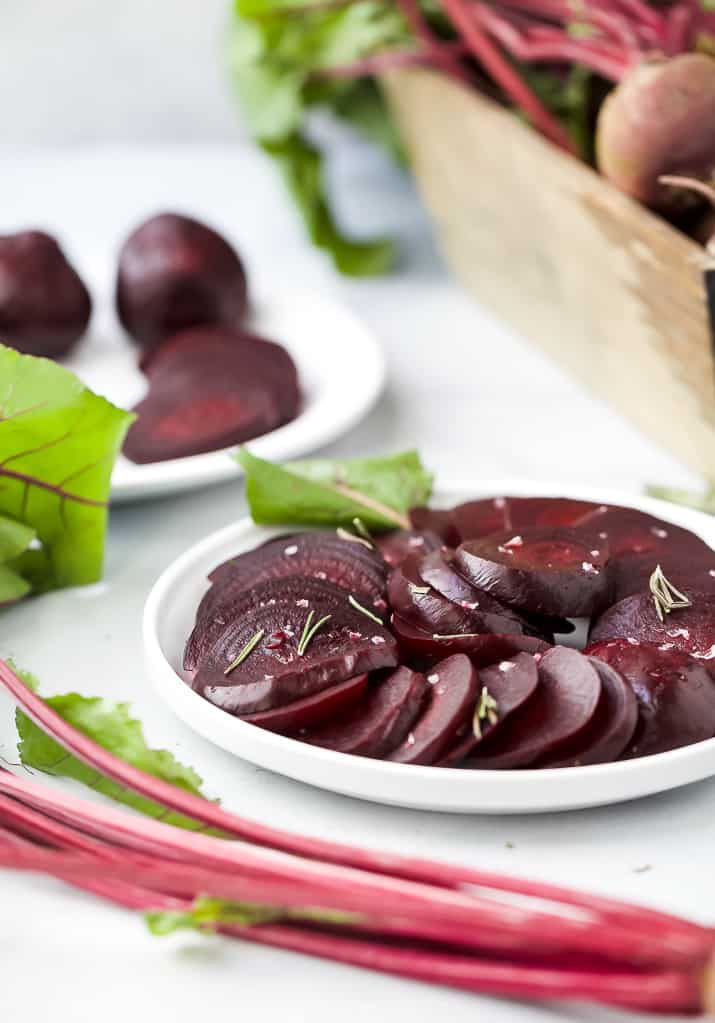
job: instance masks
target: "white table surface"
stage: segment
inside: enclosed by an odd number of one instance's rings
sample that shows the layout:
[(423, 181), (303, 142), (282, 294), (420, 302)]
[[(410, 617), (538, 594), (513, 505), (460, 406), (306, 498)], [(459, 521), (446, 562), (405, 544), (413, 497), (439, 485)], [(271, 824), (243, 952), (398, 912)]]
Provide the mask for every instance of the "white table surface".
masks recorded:
[[(406, 257), (399, 272), (383, 281), (341, 282), (304, 242), (297, 219), (263, 160), (239, 146), (116, 151), (116, 181), (92, 181), (92, 149), (69, 156), (28, 153), (2, 165), (17, 204), (0, 212), (0, 229), (14, 228), (31, 198), (45, 222), (70, 234), (80, 261), (90, 259), (97, 235), (137, 207), (139, 189), (148, 209), (184, 202), (198, 213), (229, 216), (256, 278), (269, 282), (274, 277), (339, 294), (382, 338), (390, 365), (390, 386), (371, 419), (329, 450), (344, 455), (375, 453), (415, 445), (442, 477), (522, 476), (618, 486), (636, 493), (648, 481), (697, 484), (686, 471), (473, 303), (450, 281), (433, 248), (427, 223), (406, 180), (357, 148), (348, 150), (335, 174), (350, 189), (344, 215), (367, 225), (391, 227), (402, 239)], [(90, 589), (55, 593), (1, 614), (0, 652), (39, 674), (45, 693), (73, 690), (131, 701), (153, 744), (169, 747), (203, 774), (208, 792), (239, 812), (288, 828), (411, 853), (441, 857), (565, 882), (648, 902), (706, 919), (715, 919), (713, 782), (642, 801), (599, 810), (540, 817), (473, 818), (405, 811), (334, 797), (253, 767), (211, 747), (171, 717), (153, 695), (141, 662), (140, 616), (146, 593), (159, 572), (190, 544), (245, 513), (242, 486), (238, 482), (187, 496), (118, 508), (112, 513), (104, 583)], [(634, 1019), (618, 1014), (572, 1008), (559, 1010), (481, 999), (256, 947), (188, 936), (160, 941), (148, 936), (141, 921), (46, 880), (6, 873), (0, 877), (0, 1010), (6, 1020), (70, 1023), (237, 1018), (363, 1023), (365, 1017), (415, 1022), (508, 1021)], [(0, 756), (15, 760), (10, 703), (0, 697)], [(63, 201), (81, 187), (87, 211), (68, 225), (62, 219)]]

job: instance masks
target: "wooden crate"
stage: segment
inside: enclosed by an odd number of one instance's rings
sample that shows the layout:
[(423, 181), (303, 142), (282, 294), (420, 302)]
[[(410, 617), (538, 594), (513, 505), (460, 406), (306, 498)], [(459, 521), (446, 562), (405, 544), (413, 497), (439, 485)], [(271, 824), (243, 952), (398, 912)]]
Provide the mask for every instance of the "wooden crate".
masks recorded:
[(715, 271), (704, 250), (658, 217), (621, 194), (588, 167), (552, 147), (513, 114), (489, 100), (426, 70), (400, 70), (385, 76), (384, 87), (404, 139), (421, 193), (433, 217), (441, 247), (455, 274), (476, 297), (544, 349), (583, 382), (689, 466), (715, 482), (715, 374), (712, 325), (708, 311), (707, 288), (715, 301)]

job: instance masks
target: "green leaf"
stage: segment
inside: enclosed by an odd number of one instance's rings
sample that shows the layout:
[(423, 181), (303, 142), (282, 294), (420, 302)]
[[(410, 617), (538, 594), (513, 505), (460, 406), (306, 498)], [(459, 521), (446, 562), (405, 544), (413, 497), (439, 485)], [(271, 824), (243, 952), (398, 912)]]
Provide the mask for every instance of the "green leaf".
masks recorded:
[(651, 485), (646, 487), (646, 492), (651, 496), (711, 514), (715, 514), (715, 487), (702, 493), (682, 489)]
[[(36, 590), (94, 582), (101, 576), (109, 487), (113, 464), (133, 417), (90, 391), (69, 371), (51, 361), (22, 355), (0, 344), (0, 514), (23, 524), (35, 533), (42, 546), (42, 551), (31, 551), (32, 581)], [(24, 562), (18, 567), (24, 576)]]
[(0, 565), (0, 607), (13, 603), (19, 600), (30, 592), (31, 588), (30, 584), (19, 574), (7, 565)]
[(6, 517), (0, 516), (0, 564), (10, 561), (20, 556), (31, 544), (36, 538), (36, 533), (34, 529), (22, 523)]
[[(147, 745), (140, 722), (131, 717), (126, 703), (113, 704), (100, 698), (81, 696), (75, 692), (46, 698), (45, 702), (68, 723), (123, 761), (136, 767), (185, 791), (201, 796), (202, 779), (192, 767), (181, 764), (169, 750), (153, 749)], [(75, 757), (42, 731), (28, 716), (18, 709), (16, 713), (16, 726), (19, 737), (18, 750), (23, 765), (51, 775), (73, 779), (111, 799), (128, 806), (146, 815), (189, 830), (203, 830), (205, 826), (200, 822), (168, 810), (165, 806), (142, 796), (104, 776)], [(20, 676), (34, 689), (38, 688), (36, 680), (21, 671)]]
[(243, 447), (235, 456), (246, 473), (246, 493), (252, 517), (259, 524), (294, 524), (350, 527), (356, 517), (369, 529), (380, 530), (408, 526), (407, 512), (411, 506), (425, 503), (431, 494), (432, 476), (424, 468), (417, 453), (412, 451), (382, 458), (347, 460), (312, 460), (296, 462), (281, 466), (259, 459)]

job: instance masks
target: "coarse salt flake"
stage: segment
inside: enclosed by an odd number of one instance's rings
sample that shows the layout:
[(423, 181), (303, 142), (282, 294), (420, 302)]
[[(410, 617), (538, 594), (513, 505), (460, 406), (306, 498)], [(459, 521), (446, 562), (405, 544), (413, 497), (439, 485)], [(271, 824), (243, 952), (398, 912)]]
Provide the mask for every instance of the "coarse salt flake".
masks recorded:
[(294, 556), (298, 551), (298, 546), (296, 544), (287, 546), (284, 550), (284, 555), (289, 556)]
[(375, 645), (381, 645), (385, 643), (386, 642), (384, 638), (380, 636), (374, 636), (372, 637), (371, 638), (371, 642)]
[(439, 682), (440, 677), (439, 673), (432, 673), (426, 677), (427, 682), (432, 685), (434, 685)]

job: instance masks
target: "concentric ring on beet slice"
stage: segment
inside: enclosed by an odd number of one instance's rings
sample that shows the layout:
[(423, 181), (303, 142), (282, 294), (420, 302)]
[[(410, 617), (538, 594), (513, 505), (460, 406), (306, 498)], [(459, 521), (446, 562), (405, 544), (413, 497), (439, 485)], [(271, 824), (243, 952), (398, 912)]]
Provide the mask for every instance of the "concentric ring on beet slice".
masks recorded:
[(515, 533), (510, 531), (461, 544), (455, 555), (455, 566), (476, 587), (487, 591), (503, 603), (533, 614), (572, 618), (589, 615), (605, 604), (609, 589), (606, 551), (588, 545), (577, 533), (567, 529), (538, 528)]
[(286, 735), (295, 736), (306, 729), (317, 726), (328, 720), (346, 713), (359, 703), (367, 688), (368, 682), (368, 674), (362, 674), (317, 693), (275, 709), (242, 716), (241, 720), (267, 730)]
[(451, 766), (461, 762), (488, 736), (507, 721), (510, 715), (521, 708), (536, 691), (538, 684), (538, 663), (532, 655), (520, 652), (509, 659), (479, 670), (478, 677), (478, 706), (484, 695), (483, 710), (479, 722), (479, 736), (475, 731), (473, 719), (469, 720), (456, 734), (452, 743), (439, 762), (441, 766)]
[(601, 679), (590, 661), (577, 651), (564, 647), (554, 647), (541, 657), (538, 668), (539, 685), (531, 698), (488, 738), (478, 745), (473, 756), (467, 762), (468, 766), (477, 769), (508, 769), (532, 766), (536, 761), (556, 753), (585, 730), (593, 718), (601, 696)]
[(423, 675), (403, 666), (372, 685), (365, 699), (347, 715), (303, 736), (307, 743), (340, 752), (375, 758), (383, 757), (402, 742), (419, 715), (429, 687)]
[(683, 747), (715, 736), (715, 685), (704, 663), (679, 650), (667, 649), (651, 644), (619, 639), (592, 644), (584, 652), (590, 657), (604, 661), (622, 675), (634, 691), (638, 704), (638, 723), (632, 741), (622, 756), (628, 758), (644, 756)]
[(393, 631), (403, 650), (420, 657), (429, 662), (434, 662), (456, 653), (464, 653), (469, 655), (476, 667), (486, 666), (508, 658), (522, 651), (533, 654), (542, 653), (550, 649), (550, 645), (542, 639), (533, 636), (520, 634), (496, 634), (490, 633), (455, 635), (448, 636), (429, 633), (412, 625), (394, 614), (391, 621)]
[(397, 664), (397, 644), (391, 633), (351, 605), (346, 591), (329, 583), (314, 579), (298, 578), (286, 580), (272, 580), (252, 589), (254, 605), (232, 618), (209, 649), (203, 652), (191, 687), (210, 702), (232, 714), (243, 715), (271, 709), (311, 695), (353, 676)]
[(589, 637), (590, 644), (612, 639), (630, 639), (685, 651), (695, 658), (713, 662), (710, 670), (715, 670), (715, 593), (704, 593), (691, 590), (686, 595), (692, 602), (691, 606), (674, 610), (660, 619), (657, 612), (653, 596), (650, 592), (631, 595), (616, 603), (601, 615), (592, 625)]
[(566, 748), (561, 748), (555, 758), (547, 758), (536, 766), (547, 768), (559, 768), (608, 763), (618, 759), (633, 738), (638, 720), (638, 706), (632, 688), (617, 671), (605, 662), (593, 657), (591, 662), (599, 675), (602, 684), (601, 697), (593, 719), (586, 729)]
[(426, 705), (402, 742), (385, 758), (390, 761), (406, 764), (430, 765), (439, 760), (454, 739), (457, 730), (473, 717), (478, 691), (478, 675), (469, 658), (462, 654), (456, 654), (438, 663), (429, 673), (427, 680), (431, 688), (428, 692)]

